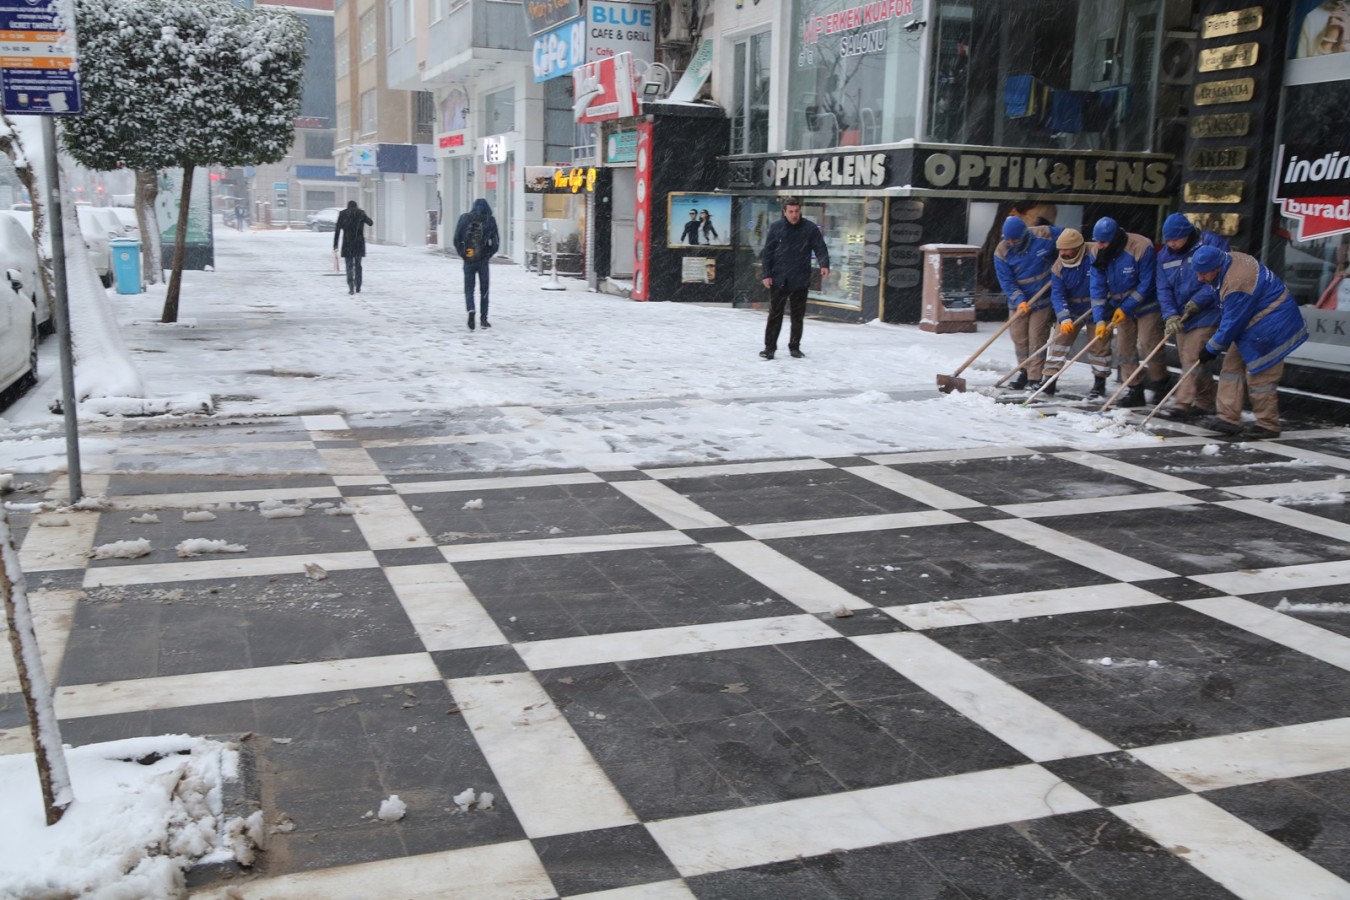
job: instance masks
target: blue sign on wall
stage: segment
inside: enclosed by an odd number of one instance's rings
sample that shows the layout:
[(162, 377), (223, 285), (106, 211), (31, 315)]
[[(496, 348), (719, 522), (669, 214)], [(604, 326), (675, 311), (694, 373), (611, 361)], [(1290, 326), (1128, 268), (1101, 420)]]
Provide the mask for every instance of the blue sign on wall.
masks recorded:
[(67, 34), (65, 21), (60, 15), (60, 0), (0, 0), (0, 96), (0, 103), (8, 114), (49, 115), (77, 114), (82, 111), (78, 80), (75, 71), (75, 42), (73, 33)]
[(534, 81), (538, 83), (570, 73), (579, 65), (585, 62), (586, 38), (586, 25), (584, 20), (579, 19), (533, 38), (533, 55)]

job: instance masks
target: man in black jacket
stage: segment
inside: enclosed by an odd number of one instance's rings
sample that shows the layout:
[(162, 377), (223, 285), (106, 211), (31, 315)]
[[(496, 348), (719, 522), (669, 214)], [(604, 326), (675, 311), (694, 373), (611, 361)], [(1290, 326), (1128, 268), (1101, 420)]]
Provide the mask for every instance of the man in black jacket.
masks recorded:
[(367, 214), (359, 208), (355, 199), (347, 202), (347, 207), (339, 213), (334, 232), (334, 252), (340, 254), (344, 260), (349, 294), (360, 292), (362, 283), (362, 262), (365, 252), (364, 226), (373, 226), (373, 222)]
[(783, 202), (784, 217), (771, 226), (761, 256), (763, 283), (770, 291), (771, 301), (765, 336), (765, 349), (758, 354), (767, 361), (774, 358), (785, 307), (789, 308), (790, 320), (789, 350), (793, 358), (803, 358), (800, 345), (811, 273), (811, 258), (813, 254), (819, 263), (822, 281), (829, 275), (830, 254), (818, 226), (801, 215), (801, 203), (797, 198), (789, 197)]
[(474, 298), (475, 280), (479, 285), (481, 324), (484, 329), (491, 328), (489, 314), (490, 262), (500, 249), (500, 237), (498, 227), (487, 199), (479, 198), (474, 201), (470, 211), (460, 216), (451, 242), (463, 261), (465, 303), (467, 314), (467, 327), (472, 332), (475, 328), (476, 316)]

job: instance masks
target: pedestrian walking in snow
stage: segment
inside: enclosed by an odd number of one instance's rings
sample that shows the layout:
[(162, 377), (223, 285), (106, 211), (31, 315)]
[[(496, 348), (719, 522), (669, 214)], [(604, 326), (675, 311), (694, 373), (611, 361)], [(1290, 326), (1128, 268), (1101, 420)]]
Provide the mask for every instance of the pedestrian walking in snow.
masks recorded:
[(762, 282), (770, 292), (771, 302), (765, 334), (765, 349), (758, 354), (765, 360), (774, 359), (785, 307), (790, 315), (789, 351), (794, 358), (804, 357), (800, 345), (803, 330), (807, 296), (811, 278), (811, 259), (813, 254), (819, 265), (822, 281), (829, 276), (830, 256), (819, 227), (810, 220), (802, 217), (800, 200), (790, 196), (783, 203), (783, 217), (770, 227), (761, 255)]
[(365, 243), (364, 226), (373, 226), (373, 221), (358, 205), (356, 201), (352, 200), (347, 202), (347, 207), (339, 213), (334, 230), (334, 251), (343, 257), (349, 294), (360, 293), (362, 285), (362, 262), (365, 255)]
[(474, 201), (470, 212), (460, 215), (454, 232), (453, 245), (463, 261), (465, 306), (468, 315), (467, 326), (470, 331), (476, 328), (476, 314), (474, 296), (475, 280), (478, 284), (479, 304), (477, 312), (481, 314), (481, 323), (484, 330), (491, 327), (489, 317), (490, 263), (500, 248), (500, 238), (497, 224), (487, 201), (481, 197)]

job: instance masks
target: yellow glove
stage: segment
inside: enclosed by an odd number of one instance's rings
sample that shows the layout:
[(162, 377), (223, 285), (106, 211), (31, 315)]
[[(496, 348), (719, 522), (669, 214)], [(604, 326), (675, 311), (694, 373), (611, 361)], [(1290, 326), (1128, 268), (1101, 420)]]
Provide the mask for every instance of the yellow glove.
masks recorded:
[(1075, 326), (1073, 321), (1069, 320), (1065, 320), (1060, 323), (1059, 328), (1062, 334), (1068, 336), (1072, 336), (1075, 331)]
[(1182, 322), (1181, 317), (1173, 315), (1167, 318), (1165, 322), (1165, 334), (1169, 336), (1176, 336), (1181, 334), (1182, 330)]
[(1030, 311), (1030, 307), (1028, 302), (1024, 300), (1018, 305), (1016, 309), (1017, 313), (1025, 315)]
[(1105, 340), (1109, 333), (1109, 325), (1106, 323), (1098, 323), (1095, 328), (1095, 338), (1100, 341)]
[(1110, 323), (1112, 327), (1117, 327), (1126, 321), (1127, 316), (1123, 309), (1117, 308), (1114, 312)]
[(1196, 315), (1200, 312), (1200, 307), (1193, 301), (1189, 301), (1184, 308), (1184, 315), (1188, 317)]

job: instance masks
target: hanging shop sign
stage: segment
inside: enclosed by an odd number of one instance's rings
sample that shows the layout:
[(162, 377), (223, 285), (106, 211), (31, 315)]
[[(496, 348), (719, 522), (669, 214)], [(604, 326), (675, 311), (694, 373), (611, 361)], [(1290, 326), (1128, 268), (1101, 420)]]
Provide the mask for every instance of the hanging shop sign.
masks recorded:
[(1275, 176), (1274, 193), (1284, 215), (1299, 222), (1299, 241), (1337, 234), (1350, 233), (1350, 144), (1345, 148), (1287, 144), (1280, 148)]
[(505, 135), (494, 135), (482, 139), (482, 158), (487, 165), (494, 165), (504, 163), (508, 155), (507, 139)]
[(1263, 9), (1259, 6), (1205, 16), (1203, 21), (1201, 35), (1205, 39), (1228, 36), (1260, 30), (1263, 24)]
[(605, 146), (605, 163), (631, 163), (636, 161), (638, 137), (636, 131), (621, 131), (609, 134), (606, 139)]
[(1079, 156), (1062, 153), (989, 152), (984, 150), (935, 149), (916, 147), (913, 186), (984, 192), (1047, 193), (1070, 193), (1127, 196), (1161, 197), (1166, 188), (1171, 166), (1167, 159), (1140, 155), (1122, 156)]
[(789, 157), (770, 159), (763, 162), (761, 182), (766, 187), (881, 187), (887, 183), (887, 153), (871, 153), (867, 154), (831, 154)]
[(577, 18), (581, 15), (580, 0), (525, 0), (522, 4), (527, 24), (528, 33), (532, 36), (537, 35)]
[(630, 53), (620, 53), (613, 56), (580, 65), (573, 71), (574, 103), (574, 117), (579, 124), (635, 116), (638, 108)]
[(449, 157), (470, 155), (472, 151), (472, 145), (469, 139), (467, 131), (457, 131), (441, 134), (436, 137), (436, 157)]
[(590, 167), (525, 166), (524, 171), (524, 192), (531, 194), (573, 194), (594, 192), (599, 173), (598, 168)]
[(656, 31), (656, 7), (648, 3), (612, 2), (605, 0), (589, 0), (586, 12), (586, 61), (592, 61), (625, 52), (631, 53), (634, 61), (653, 62)]
[(578, 20), (533, 37), (532, 58), (534, 81), (539, 83), (570, 73), (586, 59), (586, 26), (584, 21)]

